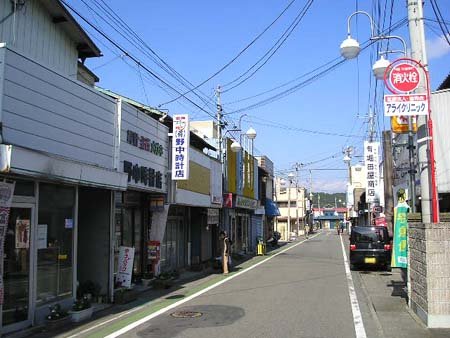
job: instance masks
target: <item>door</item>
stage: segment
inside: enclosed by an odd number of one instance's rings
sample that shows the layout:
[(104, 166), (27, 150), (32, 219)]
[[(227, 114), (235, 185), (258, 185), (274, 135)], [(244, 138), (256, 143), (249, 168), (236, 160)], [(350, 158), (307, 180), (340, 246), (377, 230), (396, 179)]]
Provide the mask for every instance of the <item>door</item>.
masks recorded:
[(3, 277), (4, 289), (4, 302), (2, 308), (2, 320), (3, 332), (14, 330), (27, 326), (31, 324), (31, 289), (31, 256), (32, 246), (33, 218), (33, 206), (17, 205), (13, 204), (11, 208), (7, 231), (5, 236)]

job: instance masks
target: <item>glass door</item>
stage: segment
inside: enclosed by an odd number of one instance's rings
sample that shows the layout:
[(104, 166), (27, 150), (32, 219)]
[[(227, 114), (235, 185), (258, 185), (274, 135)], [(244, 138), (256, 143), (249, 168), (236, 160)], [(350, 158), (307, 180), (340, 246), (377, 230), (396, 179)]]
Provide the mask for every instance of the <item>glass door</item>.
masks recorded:
[(4, 302), (2, 308), (2, 326), (13, 326), (28, 325), (31, 321), (30, 310), (31, 304), (30, 289), (30, 264), (31, 236), (33, 224), (32, 220), (33, 208), (14, 205), (10, 211), (10, 216), (5, 238), (3, 279), (4, 287)]

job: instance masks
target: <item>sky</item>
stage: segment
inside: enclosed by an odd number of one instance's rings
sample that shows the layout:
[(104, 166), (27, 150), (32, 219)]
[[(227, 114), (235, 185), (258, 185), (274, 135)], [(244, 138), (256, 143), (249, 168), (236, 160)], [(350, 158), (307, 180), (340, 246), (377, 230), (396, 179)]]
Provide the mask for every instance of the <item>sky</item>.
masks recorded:
[[(382, 100), (384, 85), (373, 77), (370, 69), (377, 58), (377, 44), (373, 45), (363, 51), (357, 59), (349, 60), (318, 77), (317, 73), (340, 60), (339, 46), (346, 37), (348, 16), (356, 10), (363, 10), (371, 14), (380, 30), (391, 28), (407, 16), (406, 1), (382, 0), (280, 0), (276, 1), (246, 0), (213, 1), (149, 0), (122, 1), (118, 0), (64, 0), (90, 23), (119, 45), (124, 51), (119, 50), (97, 31), (75, 14), (74, 15), (102, 51), (103, 57), (86, 60), (86, 65), (95, 72), (100, 79), (98, 85), (172, 114), (188, 113), (192, 120), (210, 120), (215, 113), (215, 87), (222, 86), (221, 98), (228, 130), (242, 120), (241, 130), (245, 131), (250, 127), (256, 129), (255, 154), (268, 156), (274, 163), (276, 171), (284, 176), (293, 171), (296, 163), (302, 163), (300, 174), (300, 185), (309, 187), (311, 176), (313, 191), (344, 192), (348, 178), (342, 152), (344, 146), (354, 146), (352, 164), (360, 162), (364, 138), (367, 134), (367, 115), (370, 109), (377, 114), (377, 136), (390, 127), (389, 120), (383, 117)], [(430, 76), (432, 89), (436, 88), (450, 72), (450, 48), (436, 20), (429, 1), (425, 1), (425, 25)], [(362, 43), (370, 38), (370, 24), (368, 18), (358, 14), (351, 20), (351, 35)], [(190, 89), (182, 85), (177, 77), (164, 71), (162, 61), (195, 86), (205, 82), (197, 90), (186, 95), (191, 102), (181, 98), (168, 103)], [(119, 35), (125, 25), (129, 26), (142, 41), (136, 48), (130, 41), (130, 35)], [(406, 23), (390, 33), (402, 37), (409, 43), (409, 34)], [(380, 50), (402, 49), (398, 40), (378, 44)], [(449, 28), (450, 18), (446, 0), (437, 0)], [(243, 73), (248, 75), (257, 69), (255, 74), (239, 85), (240, 80), (229, 84)], [(275, 52), (265, 64), (263, 59), (250, 72), (244, 73), (263, 56)], [(112, 21), (110, 9), (120, 18), (123, 22)], [(402, 55), (388, 54), (391, 61)], [(149, 56), (161, 58), (155, 63)], [(287, 90), (287, 95), (276, 95)], [(144, 49), (142, 42), (152, 50)], [(245, 49), (256, 38), (255, 42)]]

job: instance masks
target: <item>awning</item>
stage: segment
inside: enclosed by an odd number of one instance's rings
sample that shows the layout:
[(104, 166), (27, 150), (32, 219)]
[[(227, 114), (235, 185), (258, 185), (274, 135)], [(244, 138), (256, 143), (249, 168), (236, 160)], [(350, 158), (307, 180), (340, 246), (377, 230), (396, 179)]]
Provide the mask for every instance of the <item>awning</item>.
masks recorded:
[(281, 215), (279, 210), (276, 204), (273, 200), (269, 199), (266, 199), (265, 208), (265, 212), (267, 216), (279, 216)]

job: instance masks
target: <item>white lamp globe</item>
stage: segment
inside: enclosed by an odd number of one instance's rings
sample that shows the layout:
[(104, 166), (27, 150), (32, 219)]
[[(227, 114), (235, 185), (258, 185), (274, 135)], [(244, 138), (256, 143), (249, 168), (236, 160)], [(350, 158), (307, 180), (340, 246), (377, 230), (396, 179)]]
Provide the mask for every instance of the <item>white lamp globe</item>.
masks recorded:
[(379, 80), (382, 80), (384, 77), (385, 70), (389, 67), (390, 63), (389, 60), (385, 59), (384, 56), (381, 56), (380, 59), (375, 62), (372, 68), (374, 76)]
[(292, 180), (295, 176), (292, 172), (288, 174), (288, 178)]
[(240, 152), (242, 148), (240, 144), (238, 143), (240, 142), (234, 141), (233, 142), (230, 147), (232, 152), (236, 153)]
[(256, 138), (257, 134), (255, 130), (251, 127), (247, 130), (246, 135), (247, 137), (252, 140)]
[(360, 46), (357, 40), (353, 39), (349, 35), (348, 38), (344, 40), (340, 46), (340, 52), (342, 56), (346, 59), (352, 59), (358, 56), (360, 52)]

